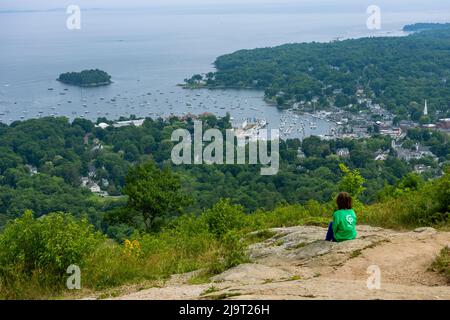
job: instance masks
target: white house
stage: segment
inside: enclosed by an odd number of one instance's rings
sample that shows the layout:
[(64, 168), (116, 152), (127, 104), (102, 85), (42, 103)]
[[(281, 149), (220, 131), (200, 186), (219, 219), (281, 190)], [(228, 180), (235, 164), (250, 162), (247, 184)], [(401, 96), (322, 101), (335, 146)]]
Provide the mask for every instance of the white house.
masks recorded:
[(146, 119), (139, 119), (137, 120), (119, 121), (113, 124), (113, 126), (117, 128), (117, 127), (134, 126), (138, 127), (142, 126), (145, 120)]
[(100, 193), (101, 191), (101, 189), (99, 185), (95, 183), (92, 183), (89, 188), (92, 193)]
[(338, 156), (343, 158), (348, 157), (350, 156), (350, 152), (348, 148), (341, 148), (339, 149), (338, 149), (336, 153)]
[(103, 129), (105, 129), (110, 126), (106, 123), (102, 122), (95, 126), (96, 127)]

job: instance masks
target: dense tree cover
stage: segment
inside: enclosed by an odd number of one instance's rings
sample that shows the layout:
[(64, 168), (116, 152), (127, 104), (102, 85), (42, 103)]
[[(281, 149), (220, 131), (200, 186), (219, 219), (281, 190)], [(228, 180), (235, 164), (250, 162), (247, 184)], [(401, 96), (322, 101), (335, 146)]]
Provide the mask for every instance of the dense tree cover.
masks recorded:
[(45, 174), (39, 174), (32, 176), (27, 172), (16, 169), (8, 169), (0, 184), (0, 223), (3, 225), (6, 220), (20, 215), (27, 209), (33, 210), (39, 216), (45, 215), (52, 212), (58, 211), (71, 212), (76, 215), (89, 217), (92, 222), (100, 227), (100, 219), (99, 212), (109, 208), (114, 207), (114, 203), (104, 204), (99, 201), (86, 189), (71, 186), (64, 182), (62, 178)]
[[(193, 131), (193, 119), (185, 121), (175, 118), (167, 119), (147, 119), (141, 127), (132, 126), (117, 128), (111, 126), (105, 129), (95, 127), (93, 122), (83, 119), (77, 119), (70, 123), (66, 118), (44, 118), (15, 122), (8, 126), (0, 126), (0, 221), (2, 225), (8, 219), (19, 216), (26, 209), (31, 209), (37, 217), (57, 210), (85, 216), (111, 236), (122, 238), (130, 235), (134, 228), (145, 228), (141, 210), (136, 206), (136, 212), (125, 206), (128, 199), (121, 197), (99, 198), (80, 186), (82, 177), (90, 177), (112, 196), (120, 196), (127, 193), (123, 189), (129, 169), (137, 164), (151, 160), (160, 168), (170, 166), (181, 186), (180, 192), (192, 199), (191, 205), (186, 208), (186, 212), (199, 212), (226, 197), (241, 205), (248, 213), (260, 208), (271, 209), (281, 203), (305, 203), (310, 200), (327, 201), (339, 190), (339, 181), (343, 174), (338, 166), (342, 163), (352, 170), (357, 168), (365, 181), (365, 191), (359, 196), (363, 202), (371, 202), (377, 200), (377, 192), (387, 184), (391, 185), (413, 169), (410, 165), (391, 156), (385, 161), (374, 161), (374, 153), (378, 150), (389, 150), (391, 142), (388, 137), (376, 136), (366, 140), (347, 140), (323, 141), (316, 137), (311, 137), (302, 141), (295, 139), (280, 142), (280, 169), (278, 174), (273, 176), (260, 176), (260, 165), (188, 165), (174, 166), (170, 159), (171, 150), (175, 143), (169, 140), (174, 129), (183, 128)], [(219, 118), (209, 115), (201, 118), (205, 128), (215, 127), (224, 130), (230, 127), (229, 117)], [(429, 143), (435, 140), (411, 131), (411, 144), (426, 138)], [(350, 149), (350, 158), (340, 158), (335, 154), (338, 148)], [(436, 136), (435, 148), (448, 148), (448, 138), (444, 144), (441, 136)], [(305, 152), (306, 158), (297, 157), (299, 147)], [(129, 175), (130, 181), (138, 180)], [(38, 170), (36, 175), (30, 168)]]
[(450, 27), (450, 23), (442, 23), (444, 24), (438, 23), (415, 23), (417, 24), (413, 24), (404, 26), (403, 30), (409, 32), (414, 32), (428, 30), (440, 29), (444, 29)]
[[(245, 247), (253, 241), (261, 240), (265, 233), (249, 233), (274, 227), (308, 224), (326, 226), (333, 212), (334, 198), (338, 191), (345, 190), (353, 194), (359, 222), (391, 227), (412, 227), (428, 225), (448, 225), (449, 197), (449, 173), (440, 179), (429, 182), (411, 173), (412, 166), (391, 156), (385, 161), (373, 161), (375, 150), (389, 150), (391, 140), (387, 137), (377, 136), (364, 140), (321, 141), (317, 136), (301, 140), (287, 140), (280, 143), (280, 172), (274, 176), (261, 176), (258, 165), (206, 165), (174, 166), (169, 159), (173, 142), (168, 139), (175, 128), (193, 129), (192, 119), (146, 120), (142, 126), (100, 129), (88, 120), (76, 119), (72, 123), (64, 118), (41, 118), (0, 126), (0, 141), (2, 155), (0, 165), (0, 208), (2, 223), (9, 222), (0, 233), (0, 280), (4, 285), (0, 287), (0, 297), (16, 298), (45, 296), (64, 292), (67, 266), (74, 263), (83, 268), (83, 287), (96, 290), (144, 279), (161, 279), (173, 274), (202, 269), (201, 277), (207, 277), (246, 261)], [(109, 197), (101, 199), (80, 186), (80, 178), (89, 174), (95, 182), (105, 179), (111, 182), (102, 188), (129, 196), (120, 200)], [(406, 139), (431, 144), (446, 143), (445, 137), (427, 130), (412, 130)], [(205, 127), (230, 128), (229, 117), (203, 116)], [(350, 149), (349, 158), (339, 158), (334, 152), (343, 147)], [(362, 202), (370, 202), (377, 198), (382, 201), (366, 207)], [(300, 146), (307, 157), (297, 157)], [(186, 195), (194, 202), (186, 208)], [(112, 241), (94, 230), (99, 230), (117, 242)]]
[(179, 180), (168, 167), (160, 170), (153, 161), (149, 161), (141, 165), (138, 165), (130, 169), (123, 192), (128, 196), (128, 207), (141, 212), (147, 231), (154, 230), (168, 217), (178, 215), (183, 212), (183, 207), (188, 204), (187, 199), (180, 191), (181, 187)]
[(106, 85), (111, 83), (111, 76), (104, 71), (97, 69), (92, 69), (90, 70), (84, 70), (80, 72), (70, 72), (64, 73), (59, 76), (58, 80), (64, 83), (80, 86), (91, 86)]
[[(446, 26), (436, 30), (429, 30), (403, 37), (379, 37), (355, 39), (325, 43), (315, 43), (288, 44), (275, 47), (250, 50), (242, 50), (219, 57), (215, 62), (217, 71), (201, 83), (209, 87), (250, 87), (265, 90), (266, 97), (282, 105), (318, 98), (317, 108), (326, 108), (331, 105), (342, 107), (359, 105), (357, 91), (362, 90), (364, 96), (371, 99), (397, 115), (397, 120), (404, 119), (420, 120), (425, 98), (429, 103), (429, 116), (431, 120), (450, 116), (450, 81), (450, 27)], [(190, 82), (198, 83), (198, 77)], [(362, 105), (355, 109), (366, 107)]]
[(450, 139), (448, 134), (434, 130), (429, 130), (417, 128), (413, 128), (408, 130), (406, 139), (403, 145), (408, 146), (414, 147), (415, 143), (419, 143), (429, 147), (431, 152), (443, 160), (450, 160)]

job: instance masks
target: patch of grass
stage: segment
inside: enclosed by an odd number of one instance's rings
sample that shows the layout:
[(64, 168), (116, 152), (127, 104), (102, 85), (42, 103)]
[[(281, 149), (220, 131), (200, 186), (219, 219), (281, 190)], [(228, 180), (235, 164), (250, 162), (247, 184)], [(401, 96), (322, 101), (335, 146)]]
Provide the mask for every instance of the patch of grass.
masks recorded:
[(201, 273), (188, 279), (187, 283), (193, 285), (209, 283), (211, 280), (210, 281), (211, 274), (204, 272)]
[(262, 242), (275, 236), (277, 233), (273, 231), (266, 229), (259, 231), (249, 234), (245, 237), (245, 240), (250, 244)]
[(280, 280), (271, 279), (267, 279), (262, 283), (265, 284), (266, 284), (278, 282), (285, 282), (292, 281), (301, 280), (301, 277), (298, 275), (293, 275), (292, 277), (288, 278), (284, 278)]
[(284, 241), (282, 240), (279, 240), (275, 241), (273, 245), (276, 246), (280, 246), (284, 244)]
[(450, 284), (450, 248), (447, 246), (441, 250), (439, 255), (432, 264), (430, 268), (431, 271), (437, 272), (444, 275), (446, 278), (448, 283)]
[(308, 243), (299, 243), (294, 246), (288, 248), (288, 250), (294, 250), (302, 248), (308, 245)]
[(276, 235), (272, 237), (274, 240), (280, 239), (281, 238), (285, 236), (287, 234), (281, 233), (277, 233)]
[(359, 249), (354, 251), (352, 253), (351, 251), (350, 258), (355, 258), (361, 255), (362, 254), (362, 250)]
[(311, 294), (306, 294), (308, 295), (301, 295), (302, 297), (307, 298), (312, 298), (310, 299), (316, 298), (316, 296)]
[(108, 299), (120, 296), (122, 293), (122, 291), (120, 290), (111, 290), (113, 291), (105, 292), (103, 293), (98, 296), (97, 299), (98, 300)]
[(305, 219), (304, 218), (303, 225), (308, 226), (314, 226), (326, 228), (328, 227), (331, 218), (327, 217), (309, 217)]
[(388, 239), (384, 239), (376, 242), (374, 242), (366, 247), (365, 248), (365, 249), (369, 249), (374, 248), (384, 243), (387, 243), (392, 242)]
[(220, 289), (214, 286), (212, 286), (210, 287), (200, 294), (202, 296), (216, 292), (220, 290)]
[(448, 212), (450, 193), (450, 172), (448, 171), (440, 178), (428, 181), (419, 186), (417, 190), (410, 190), (396, 186), (389, 187), (382, 192), (385, 194), (382, 201), (357, 211), (358, 222), (361, 223), (387, 228), (400, 229), (413, 229), (419, 227), (427, 227), (432, 226), (444, 230), (450, 228), (450, 220)]
[(357, 257), (361, 255), (363, 250), (368, 249), (374, 248), (380, 245), (380, 244), (390, 242), (390, 240), (388, 239), (384, 239), (379, 241), (374, 242), (367, 246), (362, 249), (358, 249), (351, 252), (349, 258), (352, 259)]
[(223, 300), (228, 298), (242, 295), (241, 293), (233, 292), (226, 292), (228, 293), (224, 293), (217, 295), (213, 295), (205, 297), (206, 299), (211, 300)]
[(332, 206), (329, 204), (322, 204), (314, 200), (310, 200), (304, 205), (283, 205), (278, 207), (271, 211), (265, 211), (259, 210), (250, 215), (247, 216), (249, 227), (254, 230), (269, 228), (288, 227), (309, 224), (321, 224), (326, 221), (328, 226), (328, 221), (332, 211)]

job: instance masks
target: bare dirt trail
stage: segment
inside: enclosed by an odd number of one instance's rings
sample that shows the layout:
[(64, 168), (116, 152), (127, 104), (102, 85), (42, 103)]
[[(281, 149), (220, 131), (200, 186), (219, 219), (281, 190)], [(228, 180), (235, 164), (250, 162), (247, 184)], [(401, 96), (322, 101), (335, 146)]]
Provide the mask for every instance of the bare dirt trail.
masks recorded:
[[(118, 297), (115, 299), (167, 299), (171, 300), (182, 299), (441, 299), (450, 300), (450, 287), (445, 278), (428, 270), (433, 260), (444, 246), (450, 246), (450, 232), (438, 232), (431, 228), (422, 228), (409, 232), (402, 232), (366, 226), (359, 226), (357, 240), (340, 243), (326, 242), (322, 240), (326, 230), (320, 227), (308, 226), (272, 229), (275, 234), (271, 239), (250, 246), (248, 250), (253, 263), (240, 265), (212, 278), (211, 283), (196, 285), (187, 284), (188, 275), (174, 277), (162, 287), (148, 289)], [(380, 289), (369, 290), (367, 284), (369, 266), (378, 266), (380, 273)]]

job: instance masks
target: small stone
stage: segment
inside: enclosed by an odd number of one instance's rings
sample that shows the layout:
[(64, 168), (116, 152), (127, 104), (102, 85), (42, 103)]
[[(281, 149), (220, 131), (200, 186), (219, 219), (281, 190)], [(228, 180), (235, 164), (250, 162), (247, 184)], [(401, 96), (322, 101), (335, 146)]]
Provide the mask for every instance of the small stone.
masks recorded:
[(419, 227), (421, 228), (416, 228), (414, 231), (414, 232), (419, 233), (434, 233), (437, 231), (433, 228), (429, 227)]

